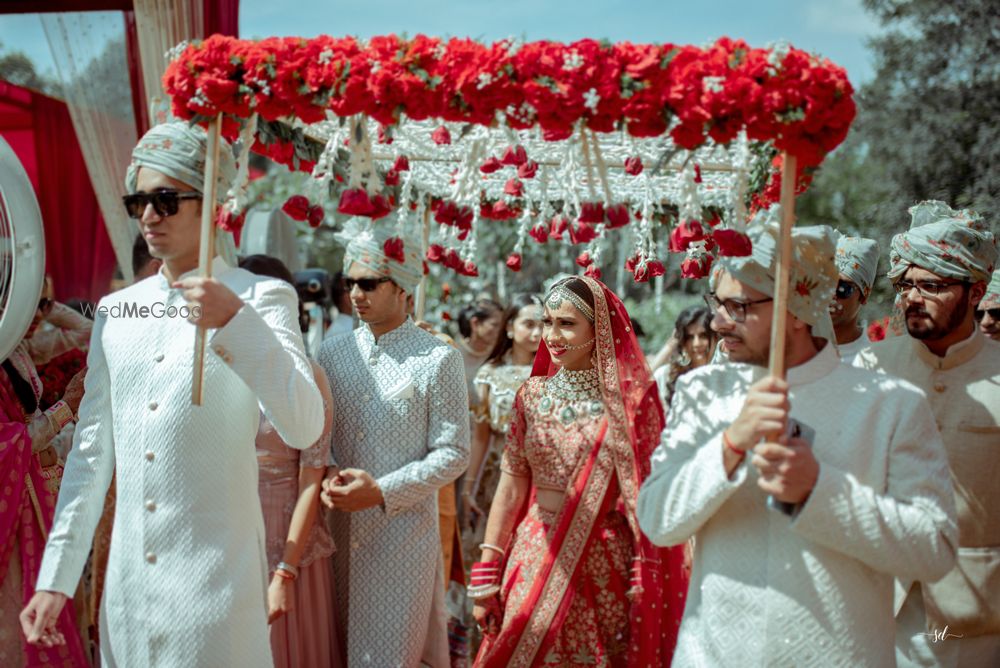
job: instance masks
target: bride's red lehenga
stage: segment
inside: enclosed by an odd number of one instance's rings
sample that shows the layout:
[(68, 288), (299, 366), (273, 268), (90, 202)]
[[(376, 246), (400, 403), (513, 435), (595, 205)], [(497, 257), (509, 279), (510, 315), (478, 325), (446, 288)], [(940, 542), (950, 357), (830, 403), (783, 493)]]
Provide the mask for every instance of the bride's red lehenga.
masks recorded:
[[(499, 635), (485, 637), (474, 665), (485, 668), (583, 665), (645, 667), (669, 666), (683, 610), (687, 587), (682, 548), (656, 548), (640, 533), (635, 512), (639, 486), (649, 473), (649, 459), (659, 440), (664, 420), (656, 386), (634, 334), (625, 306), (604, 284), (583, 277), (594, 297), (597, 364), (590, 371), (557, 371), (544, 345), (539, 348), (533, 373), (518, 392), (501, 468), (510, 475), (532, 477), (532, 492), (509, 545), (500, 595), (503, 619)], [(565, 492), (565, 502), (557, 514), (538, 508), (534, 491), (541, 487)]]

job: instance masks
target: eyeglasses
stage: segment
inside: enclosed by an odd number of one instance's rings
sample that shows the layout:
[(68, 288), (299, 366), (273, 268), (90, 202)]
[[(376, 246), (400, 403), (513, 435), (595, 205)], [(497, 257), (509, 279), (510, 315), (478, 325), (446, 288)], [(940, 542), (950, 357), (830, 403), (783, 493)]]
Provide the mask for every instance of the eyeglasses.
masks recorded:
[(122, 200), (129, 217), (140, 220), (148, 204), (152, 204), (155, 212), (162, 217), (175, 215), (179, 208), (179, 200), (196, 199), (202, 199), (202, 194), (195, 191), (188, 191), (182, 192), (171, 190), (163, 190), (150, 193), (135, 193), (123, 196)]
[(773, 298), (765, 298), (757, 300), (747, 301), (742, 301), (734, 299), (719, 300), (714, 294), (704, 295), (704, 299), (709, 308), (714, 312), (718, 312), (724, 309), (731, 320), (737, 323), (741, 323), (745, 322), (748, 308), (754, 305), (773, 301)]
[(853, 282), (843, 280), (839, 280), (836, 289), (836, 299), (849, 299), (858, 288)]
[(977, 309), (974, 313), (974, 317), (977, 322), (983, 319), (984, 315), (988, 314), (994, 322), (1000, 321), (1000, 307), (993, 307), (995, 308), (981, 309)]
[(380, 284), (391, 281), (391, 277), (380, 277), (376, 278), (358, 278), (360, 279), (346, 278), (343, 279), (345, 290), (348, 292), (352, 291), (355, 286), (359, 287), (363, 292), (371, 292), (377, 289)]
[(925, 280), (911, 281), (902, 279), (894, 283), (894, 288), (897, 293), (901, 295), (906, 295), (915, 287), (923, 297), (936, 296), (950, 288), (957, 285), (967, 285), (967, 283), (962, 281), (952, 281), (948, 282), (938, 281), (923, 281)]

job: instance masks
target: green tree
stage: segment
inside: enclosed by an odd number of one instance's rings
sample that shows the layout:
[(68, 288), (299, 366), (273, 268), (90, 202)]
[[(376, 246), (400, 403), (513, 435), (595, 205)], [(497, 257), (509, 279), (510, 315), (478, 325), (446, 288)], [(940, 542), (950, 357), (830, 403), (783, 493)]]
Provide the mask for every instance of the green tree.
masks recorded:
[(7, 52), (2, 43), (0, 43), (0, 78), (13, 84), (31, 89), (50, 95), (59, 95), (59, 85), (51, 78), (38, 73), (34, 63), (26, 54), (20, 51)]

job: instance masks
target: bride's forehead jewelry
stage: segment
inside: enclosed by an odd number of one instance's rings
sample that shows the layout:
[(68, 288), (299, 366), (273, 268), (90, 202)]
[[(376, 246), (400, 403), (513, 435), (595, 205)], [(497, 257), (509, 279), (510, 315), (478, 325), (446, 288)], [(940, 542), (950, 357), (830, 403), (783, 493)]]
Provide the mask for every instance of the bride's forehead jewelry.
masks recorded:
[(561, 285), (557, 285), (553, 287), (546, 300), (546, 305), (551, 310), (558, 309), (564, 301), (568, 301), (587, 318), (589, 322), (594, 323), (594, 310), (578, 295), (568, 288)]

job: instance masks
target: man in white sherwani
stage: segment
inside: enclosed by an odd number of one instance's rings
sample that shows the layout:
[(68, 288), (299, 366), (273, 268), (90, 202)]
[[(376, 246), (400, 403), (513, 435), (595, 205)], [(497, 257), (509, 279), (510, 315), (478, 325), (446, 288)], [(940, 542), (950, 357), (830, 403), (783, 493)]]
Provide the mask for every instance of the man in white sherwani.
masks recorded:
[(901, 300), (908, 335), (889, 338), (860, 353), (856, 364), (881, 370), (912, 382), (928, 394), (932, 419), (936, 420), (946, 449), (956, 494), (959, 532), (956, 567), (936, 583), (917, 578), (901, 578), (897, 590), (897, 662), (900, 667), (923, 666), (994, 668), (1000, 665), (1000, 344), (987, 338), (976, 326), (974, 316), (998, 258), (996, 240), (986, 221), (973, 211), (955, 211), (942, 202), (930, 201), (911, 207), (912, 228), (892, 238), (889, 276)]
[[(321, 435), (324, 409), (298, 334), (296, 293), (283, 282), (260, 278), (214, 258), (212, 279), (197, 278), (200, 216), (206, 139), (204, 131), (177, 122), (152, 128), (136, 146), (126, 180), (126, 209), (138, 221), (153, 256), (164, 260), (159, 273), (100, 300), (91, 341), (85, 394), (34, 596), (20, 616), (28, 640), (46, 647), (60, 643), (51, 623), (78, 585), (112, 475), (117, 473), (117, 500), (101, 615), (101, 655), (104, 666), (272, 666), (266, 620), (267, 567), (254, 442), (261, 408), (287, 444), (304, 449)], [(208, 327), (203, 406), (191, 405), (195, 323)], [(219, 191), (223, 197), (235, 171), (231, 148), (222, 146)]]
[(652, 473), (641, 488), (638, 511), (641, 528), (656, 545), (677, 545), (695, 536), (692, 576), (673, 666), (706, 667), (894, 666), (893, 577), (936, 580), (954, 565), (957, 536), (954, 502), (943, 447), (923, 393), (906, 382), (843, 364), (834, 349), (829, 307), (838, 276), (834, 261), (834, 231), (825, 227), (795, 229), (785, 354), (787, 381), (767, 376), (773, 298), (776, 225), (754, 230), (752, 256), (723, 259), (708, 300), (716, 311), (712, 324), (727, 349), (731, 363), (708, 365), (684, 375), (678, 383), (661, 444), (652, 457)]
[(396, 231), (386, 223), (366, 224), (354, 219), (344, 232), (346, 280), (355, 311), (364, 324), (348, 336), (324, 341), (318, 360), (328, 375), (333, 395), (333, 457), (342, 469), (324, 481), (323, 501), (332, 509), (331, 526), (338, 549), (333, 558), (339, 609), (348, 667), (413, 668), (421, 664), (441, 668), (449, 665), (444, 601), (445, 585), (438, 527), (438, 489), (456, 479), (467, 467), (469, 448), (468, 396), (461, 354), (419, 327), (407, 316), (407, 302), (421, 281), (423, 264), (420, 241), (408, 238), (390, 255)]

